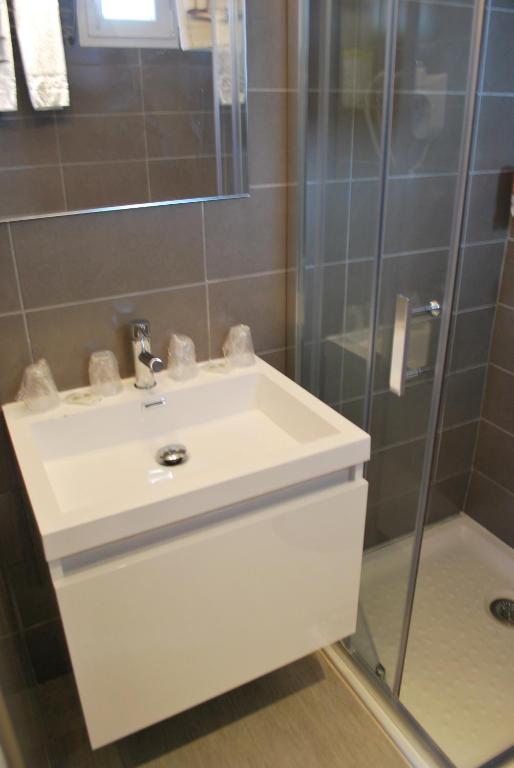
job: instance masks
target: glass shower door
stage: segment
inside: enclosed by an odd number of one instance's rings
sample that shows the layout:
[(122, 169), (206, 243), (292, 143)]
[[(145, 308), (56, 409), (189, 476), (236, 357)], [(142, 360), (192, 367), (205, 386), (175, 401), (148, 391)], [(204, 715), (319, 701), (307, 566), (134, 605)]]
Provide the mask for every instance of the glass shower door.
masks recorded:
[[(302, 270), (303, 326), (300, 341), (301, 382), (372, 435), (372, 457), (368, 467), (369, 494), (359, 624), (351, 646), (398, 694), (408, 622), (408, 598), (415, 576), (429, 477), (460, 233), (469, 132), (470, 61), (475, 17), (473, 5), (429, 0), (360, 0), (329, 0), (310, 4), (309, 82), (306, 141), (305, 230)], [(442, 316), (431, 302), (442, 305)]]

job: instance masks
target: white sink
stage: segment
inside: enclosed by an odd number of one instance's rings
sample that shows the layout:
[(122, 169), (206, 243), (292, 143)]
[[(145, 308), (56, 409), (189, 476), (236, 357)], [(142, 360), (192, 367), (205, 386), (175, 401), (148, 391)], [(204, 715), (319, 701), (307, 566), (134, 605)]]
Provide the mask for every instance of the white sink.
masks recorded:
[[(125, 382), (121, 395), (85, 406), (64, 401), (52, 412), (34, 416), (20, 403), (4, 406), (7, 422), (44, 544), (92, 747), (99, 747), (244, 683), (351, 634), (355, 631), (367, 492), (361, 469), (369, 454), (369, 436), (261, 360), (250, 368), (222, 374), (205, 365), (191, 382), (175, 383), (164, 372), (151, 392), (135, 390), (132, 379)], [(156, 461), (157, 450), (174, 442), (187, 446), (188, 462), (169, 469)]]
[[(48, 561), (128, 537), (364, 463), (369, 457), (369, 436), (260, 359), (255, 366), (222, 374), (204, 365), (196, 379), (179, 384), (160, 373), (157, 388), (144, 392), (134, 389), (133, 380), (125, 380), (122, 394), (91, 405), (73, 405), (65, 401), (56, 409), (45, 414), (31, 415), (22, 403), (11, 403), (3, 408), (15, 450), (43, 540)], [(187, 463), (171, 468), (160, 466), (156, 459), (157, 450), (168, 443), (183, 443), (190, 454)], [(144, 407), (163, 398), (165, 404)]]

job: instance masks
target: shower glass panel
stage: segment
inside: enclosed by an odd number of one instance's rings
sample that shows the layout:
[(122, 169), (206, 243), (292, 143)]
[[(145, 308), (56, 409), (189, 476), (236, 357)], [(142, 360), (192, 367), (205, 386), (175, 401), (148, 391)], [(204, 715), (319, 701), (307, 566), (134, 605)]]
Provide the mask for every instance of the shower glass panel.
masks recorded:
[[(426, 0), (326, 0), (307, 3), (310, 22), (303, 255), (300, 280), (302, 292), (299, 377), (302, 384), (372, 434), (372, 457), (367, 470), (369, 496), (358, 630), (351, 640), (353, 649), (398, 695), (408, 619), (407, 600), (416, 542), (412, 532), (421, 530), (424, 486), (431, 461), (433, 440), (427, 440), (441, 389), (434, 376), (437, 358), (443, 357), (447, 334), (441, 334), (442, 320), (429, 302), (443, 304), (443, 319), (449, 311), (453, 263), (456, 259), (460, 227), (462, 178), (468, 126), (466, 97), (470, 84), (474, 5)], [(404, 542), (393, 580), (379, 578), (390, 561), (380, 557), (384, 545), (403, 536)], [(402, 334), (401, 312), (408, 328)]]
[(309, 48), (305, 139), (306, 145), (303, 261), (300, 266), (301, 291), (304, 297), (300, 311), (302, 326), (299, 369), (302, 384), (360, 425), (364, 425), (365, 399), (371, 336), (370, 307), (373, 288), (373, 273), (378, 241), (377, 228), (380, 200), (379, 168), (381, 151), (364, 152), (360, 140), (370, 119), (378, 122), (379, 142), (383, 83), (375, 83), (373, 95), (368, 95), (374, 72), (383, 68), (386, 17), (385, 4), (377, 0), (323, 0), (309, 5)]

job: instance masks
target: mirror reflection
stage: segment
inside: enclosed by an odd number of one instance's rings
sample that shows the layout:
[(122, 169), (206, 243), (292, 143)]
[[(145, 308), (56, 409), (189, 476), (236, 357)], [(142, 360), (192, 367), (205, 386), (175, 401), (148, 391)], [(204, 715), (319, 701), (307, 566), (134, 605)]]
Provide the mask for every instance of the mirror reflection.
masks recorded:
[(0, 221), (50, 214), (182, 200), (246, 194), (247, 187), (245, 0), (59, 0), (38, 0), (38, 4), (21, 0), (0, 0)]

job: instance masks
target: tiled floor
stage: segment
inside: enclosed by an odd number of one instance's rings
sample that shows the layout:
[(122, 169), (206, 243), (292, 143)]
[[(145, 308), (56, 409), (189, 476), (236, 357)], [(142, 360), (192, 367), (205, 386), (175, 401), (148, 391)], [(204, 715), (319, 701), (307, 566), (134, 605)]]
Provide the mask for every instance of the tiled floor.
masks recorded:
[[(473, 768), (509, 747), (514, 738), (514, 629), (501, 624), (490, 615), (489, 604), (496, 597), (514, 597), (514, 551), (464, 514), (429, 528), (424, 537), (400, 700), (459, 768)], [(375, 664), (377, 656), (390, 679), (395, 665), (406, 574), (412, 548), (412, 540), (407, 537), (369, 553), (366, 557), (361, 588), (361, 600), (375, 647), (366, 651)]]
[(186, 768), (406, 768), (406, 763), (369, 713), (321, 655), (313, 655), (128, 738), (95, 752), (90, 750), (72, 677), (59, 678), (40, 687), (41, 701), (50, 740), (52, 768)]

